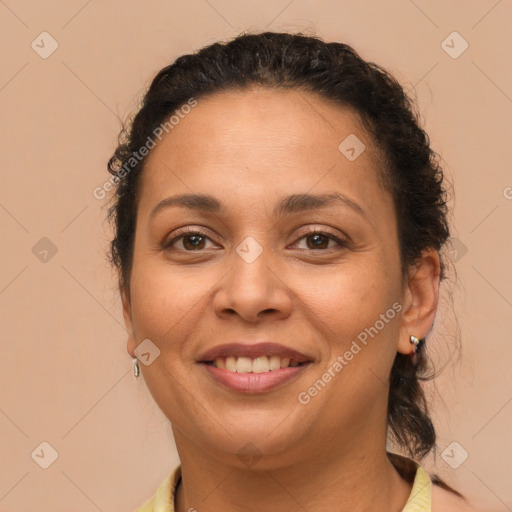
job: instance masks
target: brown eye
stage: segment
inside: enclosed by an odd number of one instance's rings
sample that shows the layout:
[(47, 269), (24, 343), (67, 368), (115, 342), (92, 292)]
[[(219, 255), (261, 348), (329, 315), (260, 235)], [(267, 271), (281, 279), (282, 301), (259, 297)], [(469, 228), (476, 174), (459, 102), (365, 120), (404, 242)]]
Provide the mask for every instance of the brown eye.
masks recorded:
[(187, 235), (183, 236), (183, 246), (188, 250), (193, 250), (200, 249), (204, 248), (205, 242), (205, 237), (199, 234), (194, 234), (192, 235)]
[[(306, 247), (299, 247), (299, 249), (312, 250), (324, 250), (335, 249), (337, 245), (339, 248), (346, 247), (348, 244), (336, 236), (327, 232), (313, 231), (302, 236), (298, 241), (306, 240)], [(334, 244), (329, 246), (332, 241)]]
[(206, 245), (208, 241), (214, 246), (209, 237), (200, 232), (190, 231), (178, 235), (163, 245), (163, 249), (177, 251), (189, 252), (200, 251), (204, 249), (209, 249)]
[(313, 249), (324, 249), (328, 248), (328, 246), (330, 239), (326, 235), (320, 234), (315, 234), (306, 236), (308, 248)]

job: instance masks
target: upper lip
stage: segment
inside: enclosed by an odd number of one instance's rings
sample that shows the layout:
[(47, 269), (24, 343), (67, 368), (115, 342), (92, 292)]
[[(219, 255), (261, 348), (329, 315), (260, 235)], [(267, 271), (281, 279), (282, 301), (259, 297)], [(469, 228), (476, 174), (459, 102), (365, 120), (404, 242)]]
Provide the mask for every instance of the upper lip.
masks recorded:
[(217, 358), (230, 357), (248, 357), (252, 359), (263, 356), (272, 356), (289, 357), (291, 361), (300, 363), (303, 362), (311, 361), (310, 357), (291, 348), (277, 343), (269, 342), (263, 342), (254, 344), (250, 344), (241, 342), (235, 342), (216, 346), (201, 354), (197, 361), (202, 362), (208, 362), (213, 361)]

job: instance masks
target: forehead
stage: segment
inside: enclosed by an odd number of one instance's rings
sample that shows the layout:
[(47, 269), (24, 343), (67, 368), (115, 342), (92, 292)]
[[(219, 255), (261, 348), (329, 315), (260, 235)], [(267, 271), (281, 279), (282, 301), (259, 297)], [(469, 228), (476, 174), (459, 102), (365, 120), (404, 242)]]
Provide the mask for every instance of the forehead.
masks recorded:
[[(248, 200), (282, 196), (284, 193), (323, 192), (338, 188), (361, 198), (382, 195), (382, 185), (379, 178), (379, 155), (356, 112), (306, 91), (254, 87), (248, 90), (230, 90), (199, 98), (196, 106), (180, 119), (151, 152), (147, 159), (141, 182), (141, 207), (145, 208), (172, 192), (179, 191), (217, 194), (235, 200), (234, 192)], [(356, 159), (348, 159), (353, 153), (344, 153), (347, 147), (361, 153)]]

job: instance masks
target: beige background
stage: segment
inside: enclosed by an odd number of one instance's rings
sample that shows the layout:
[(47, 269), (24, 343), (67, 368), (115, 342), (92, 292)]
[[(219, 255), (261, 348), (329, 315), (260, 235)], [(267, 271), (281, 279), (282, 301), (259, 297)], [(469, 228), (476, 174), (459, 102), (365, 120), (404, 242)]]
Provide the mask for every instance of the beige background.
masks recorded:
[[(153, 402), (142, 379), (134, 379), (115, 280), (104, 258), (110, 231), (104, 221), (107, 203), (93, 198), (92, 190), (107, 180), (106, 163), (115, 146), (120, 121), (136, 107), (142, 91), (154, 74), (181, 54), (247, 30), (304, 31), (353, 45), (364, 57), (388, 67), (416, 96), (435, 149), (441, 154), (448, 177), (455, 183), (453, 230), (456, 283), (444, 288), (444, 298), (429, 346), (444, 370), (434, 386), (428, 385), (439, 433), (437, 458), (430, 457), (424, 464), (492, 512), (512, 509), (512, 408), (511, 349), (512, 285), (511, 258), (512, 184), (510, 138), (512, 127), (511, 38), (512, 4), (511, 0), (359, 1), (266, 0), (258, 2), (218, 0), (180, 2), (1, 0), (0, 4), (2, 61), (0, 76), (2, 179), (0, 214), (3, 246), (0, 279), (1, 331), (0, 414), (0, 511), (132, 511), (148, 497), (178, 462), (168, 422)], [(456, 30), (470, 45), (458, 58), (449, 57), (441, 43)], [(44, 60), (32, 47), (32, 40), (40, 53), (51, 48), (48, 36), (38, 36), (45, 30), (59, 43), (56, 51)], [(49, 459), (51, 449), (39, 444), (47, 441), (59, 456), (46, 470), (37, 464)], [(445, 460), (463, 459), (464, 449), (470, 456), (455, 470)], [(449, 357), (457, 342), (460, 329), (461, 357)], [(463, 41), (447, 39), (455, 52)], [(58, 251), (44, 255), (49, 243), (50, 239)]]

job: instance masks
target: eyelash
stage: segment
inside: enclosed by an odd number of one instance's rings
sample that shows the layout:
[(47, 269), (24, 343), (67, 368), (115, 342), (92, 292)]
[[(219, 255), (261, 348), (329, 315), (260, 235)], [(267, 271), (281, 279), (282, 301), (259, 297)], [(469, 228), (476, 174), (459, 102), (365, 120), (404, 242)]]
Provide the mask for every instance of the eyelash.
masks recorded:
[[(163, 244), (162, 249), (180, 251), (191, 253), (198, 252), (202, 252), (202, 250), (194, 251), (195, 250), (177, 249), (173, 249), (172, 245), (179, 240), (184, 238), (185, 236), (196, 235), (206, 238), (212, 241), (208, 235), (202, 231), (196, 228), (190, 228), (182, 231), (176, 236), (169, 241)], [(348, 242), (343, 240), (331, 233), (313, 228), (314, 229), (302, 234), (297, 240), (301, 240), (309, 236), (322, 235), (326, 237), (330, 240), (334, 241), (338, 244), (339, 248), (344, 248), (348, 246)], [(332, 250), (336, 248), (325, 249), (300, 249), (302, 250), (320, 252)]]
[(338, 248), (316, 249), (302, 249), (304, 250), (321, 252), (322, 251), (327, 251), (335, 249), (339, 249), (348, 247), (348, 242), (342, 239), (327, 231), (324, 231), (320, 229), (313, 228), (313, 229), (302, 234), (297, 240), (301, 240), (310, 236), (316, 235), (320, 235), (325, 236), (328, 240), (332, 240), (338, 244)]
[[(196, 228), (191, 228), (189, 229), (185, 228), (176, 236), (169, 241), (163, 244), (162, 248), (166, 250), (171, 250), (172, 248), (171, 246), (177, 241), (187, 236), (194, 235), (199, 235), (205, 238), (211, 239), (207, 234)], [(185, 252), (199, 252), (197, 251), (192, 251), (182, 250)]]

